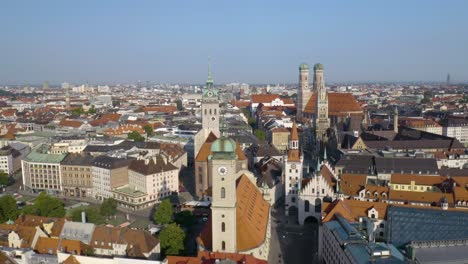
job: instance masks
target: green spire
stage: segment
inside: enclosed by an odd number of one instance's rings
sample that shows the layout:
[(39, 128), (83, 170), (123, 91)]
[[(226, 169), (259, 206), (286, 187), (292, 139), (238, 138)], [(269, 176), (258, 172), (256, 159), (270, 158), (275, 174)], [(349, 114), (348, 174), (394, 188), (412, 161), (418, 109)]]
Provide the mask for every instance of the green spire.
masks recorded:
[(207, 84), (213, 84), (214, 81), (213, 81), (211, 69), (211, 60), (212, 59), (208, 58), (208, 73)]

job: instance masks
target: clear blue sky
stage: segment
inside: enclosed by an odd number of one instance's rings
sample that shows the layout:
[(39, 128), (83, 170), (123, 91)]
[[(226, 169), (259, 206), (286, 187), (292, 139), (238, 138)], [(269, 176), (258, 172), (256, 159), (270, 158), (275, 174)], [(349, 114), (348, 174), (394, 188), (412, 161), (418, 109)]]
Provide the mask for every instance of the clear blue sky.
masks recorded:
[(52, 83), (69, 82), (134, 82), (138, 81), (203, 83), (206, 79), (207, 57), (212, 56), (215, 83), (236, 81), (258, 83), (297, 82), (297, 66), (302, 62), (324, 64), (327, 81), (425, 81), (444, 80), (448, 72), (454, 81), (468, 80), (468, 0), (412, 0), (370, 1), (348, 0), (337, 1), (253, 0), (238, 1), (218, 0), (165, 0), (128, 0), (32, 1), (13, 0), (0, 2), (0, 83), (41, 83), (46, 79)]

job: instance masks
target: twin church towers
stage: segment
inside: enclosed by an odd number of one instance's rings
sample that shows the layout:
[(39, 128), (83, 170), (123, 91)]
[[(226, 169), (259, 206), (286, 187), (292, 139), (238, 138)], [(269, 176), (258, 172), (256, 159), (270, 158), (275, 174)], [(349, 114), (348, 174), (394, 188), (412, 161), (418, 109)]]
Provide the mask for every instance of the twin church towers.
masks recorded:
[(324, 77), (323, 65), (319, 63), (315, 64), (313, 69), (314, 73), (313, 78), (313, 85), (311, 90), (309, 87), (309, 65), (303, 62), (299, 67), (299, 81), (297, 105), (297, 118), (310, 118), (314, 120), (316, 131), (316, 135), (319, 136), (323, 135), (330, 126), (330, 120), (328, 116), (328, 94), (325, 86)]

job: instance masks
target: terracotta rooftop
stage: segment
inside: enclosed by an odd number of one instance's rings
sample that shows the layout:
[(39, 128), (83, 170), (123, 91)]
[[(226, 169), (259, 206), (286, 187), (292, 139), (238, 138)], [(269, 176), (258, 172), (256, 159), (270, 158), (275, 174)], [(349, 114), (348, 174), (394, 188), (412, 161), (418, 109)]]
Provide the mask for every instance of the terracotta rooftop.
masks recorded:
[(391, 177), (391, 183), (394, 184), (411, 184), (412, 181), (414, 181), (416, 185), (425, 185), (430, 186), (437, 185), (441, 183), (447, 179), (446, 177), (440, 176), (414, 175), (416, 174), (392, 174)]
[(74, 254), (80, 255), (84, 255), (88, 246), (82, 242), (77, 240), (73, 240), (54, 238), (40, 237), (37, 242), (34, 250), (40, 254), (50, 254), (54, 255), (57, 254), (57, 251)]
[(62, 119), (59, 124), (59, 126), (64, 127), (71, 127), (78, 128), (82, 126), (83, 124), (83, 122), (76, 120), (72, 120)]
[(251, 102), (254, 103), (270, 103), (276, 99), (281, 97), (277, 94), (256, 94), (251, 96)]
[(386, 215), (389, 204), (387, 203), (362, 201), (352, 199), (348, 200), (338, 200), (332, 203), (324, 203), (324, 217), (322, 221), (326, 222), (330, 221), (334, 219), (335, 214), (339, 213), (348, 220), (352, 222), (357, 221), (362, 217), (368, 217), (368, 211), (373, 208), (377, 209), (378, 215), (378, 219), (386, 219)]
[(453, 195), (449, 193), (437, 192), (420, 192), (406, 191), (402, 191), (390, 190), (389, 194), (389, 198), (392, 200), (402, 201), (409, 202), (435, 203), (439, 203), (444, 197), (448, 200), (449, 204), (454, 204), (454, 199)]
[[(334, 93), (328, 92), (328, 111), (329, 116), (339, 116), (348, 115), (348, 113), (355, 112), (362, 113), (361, 107), (355, 98), (351, 93)], [(306, 106), (304, 110), (305, 113), (309, 113), (314, 114), (316, 110), (316, 98), (317, 94), (313, 93)]]
[(24, 226), (28, 226), (35, 227), (37, 226), (42, 228), (43, 224), (48, 224), (53, 223), (50, 236), (54, 237), (58, 237), (60, 234), (63, 228), (66, 218), (62, 218), (46, 217), (31, 215), (22, 215), (15, 220), (15, 224)]
[(364, 188), (366, 184), (367, 175), (365, 174), (355, 174), (345, 173), (341, 175), (340, 183), (340, 187), (344, 194), (351, 195), (356, 195), (358, 194), (360, 190)]

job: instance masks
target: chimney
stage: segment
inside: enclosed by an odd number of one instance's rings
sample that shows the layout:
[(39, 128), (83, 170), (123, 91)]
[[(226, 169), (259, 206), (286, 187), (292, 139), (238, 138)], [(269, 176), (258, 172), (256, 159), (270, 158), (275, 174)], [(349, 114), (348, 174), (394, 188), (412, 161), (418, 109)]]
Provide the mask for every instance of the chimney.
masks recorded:
[(86, 223), (86, 212), (84, 211), (81, 212), (82, 223)]

